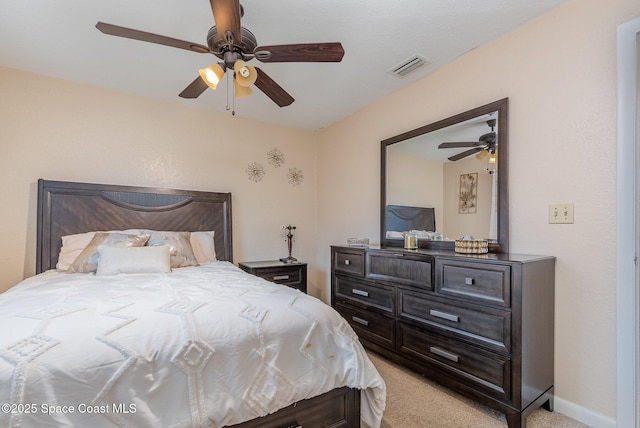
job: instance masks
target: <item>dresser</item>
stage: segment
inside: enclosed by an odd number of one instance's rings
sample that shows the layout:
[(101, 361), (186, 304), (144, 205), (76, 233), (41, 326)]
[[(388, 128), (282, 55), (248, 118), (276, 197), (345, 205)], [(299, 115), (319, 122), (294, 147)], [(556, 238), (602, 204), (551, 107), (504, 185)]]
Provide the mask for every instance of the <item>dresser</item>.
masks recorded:
[(439, 383), (505, 414), (509, 428), (526, 427), (526, 417), (539, 406), (553, 411), (554, 355), (554, 257), (506, 254), (463, 255), (448, 251), (388, 249), (378, 248), (365, 249), (342, 246), (331, 246), (331, 304), (351, 325), (365, 347), (417, 372)]
[(295, 288), (305, 293), (307, 292), (307, 263), (285, 263), (275, 260), (269, 261), (257, 261), (241, 262), (237, 265), (244, 271), (263, 278), (269, 281), (286, 285), (290, 287)]

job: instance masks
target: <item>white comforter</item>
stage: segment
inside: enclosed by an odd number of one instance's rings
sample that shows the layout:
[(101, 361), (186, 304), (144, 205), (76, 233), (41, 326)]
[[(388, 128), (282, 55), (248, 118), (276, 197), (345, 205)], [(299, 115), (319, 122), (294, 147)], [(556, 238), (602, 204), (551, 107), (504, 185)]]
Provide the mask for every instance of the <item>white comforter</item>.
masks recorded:
[(296, 401), (315, 396), (341, 386), (363, 389), (361, 410), (363, 421), (374, 427), (379, 426), (385, 402), (385, 384), (368, 358), (349, 325), (329, 306), (312, 297), (282, 285), (277, 285), (245, 273), (228, 262), (216, 262), (197, 267), (177, 269), (169, 274), (142, 274), (101, 277), (90, 274), (71, 274), (49, 271), (26, 280), (0, 296), (0, 427), (113, 427), (222, 427), (271, 413)]

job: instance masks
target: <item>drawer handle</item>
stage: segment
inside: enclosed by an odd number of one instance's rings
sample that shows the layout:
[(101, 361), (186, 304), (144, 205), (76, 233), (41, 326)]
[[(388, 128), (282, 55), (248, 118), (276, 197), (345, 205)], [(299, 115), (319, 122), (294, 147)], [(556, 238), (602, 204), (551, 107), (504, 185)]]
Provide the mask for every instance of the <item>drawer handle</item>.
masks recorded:
[(358, 317), (356, 316), (352, 316), (352, 320), (357, 323), (368, 327), (369, 323), (370, 322), (366, 320)]
[(352, 292), (353, 294), (365, 297), (369, 297), (369, 293), (367, 291), (356, 289), (352, 289)]
[(430, 315), (440, 318), (455, 322), (459, 322), (460, 321), (460, 317), (455, 315), (431, 309), (430, 311)]
[(459, 356), (457, 355), (437, 347), (433, 346), (431, 347), (430, 348), (430, 352), (434, 354), (438, 355), (449, 360), (457, 363), (459, 360)]
[(350, 263), (351, 263), (349, 259), (345, 259), (344, 262), (345, 265), (350, 265)]
[(286, 280), (290, 278), (290, 276), (288, 275), (278, 275), (280, 276), (275, 276), (274, 275), (273, 280)]
[(474, 278), (466, 277), (465, 280), (465, 285), (474, 285)]

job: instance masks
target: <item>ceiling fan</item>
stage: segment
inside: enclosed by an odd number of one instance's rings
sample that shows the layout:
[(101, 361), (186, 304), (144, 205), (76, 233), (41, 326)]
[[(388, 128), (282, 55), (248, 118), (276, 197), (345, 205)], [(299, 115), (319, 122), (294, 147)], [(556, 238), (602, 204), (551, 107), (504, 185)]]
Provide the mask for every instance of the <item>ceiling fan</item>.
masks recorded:
[(340, 62), (344, 55), (344, 50), (340, 42), (324, 43), (312, 43), (258, 46), (256, 38), (249, 30), (241, 26), (241, 18), (244, 14), (244, 9), (237, 0), (210, 0), (215, 25), (208, 30), (206, 46), (200, 44), (101, 22), (96, 23), (96, 28), (106, 34), (184, 49), (199, 53), (210, 53), (223, 60), (200, 71), (200, 75), (178, 95), (184, 98), (198, 98), (208, 87), (215, 89), (218, 83), (224, 76), (228, 68), (233, 71), (236, 98), (251, 95), (250, 85), (254, 85), (280, 107), (290, 105), (295, 99), (289, 94), (262, 70), (246, 63), (254, 58), (262, 63), (277, 62)]
[(487, 121), (487, 125), (491, 128), (491, 132), (481, 135), (477, 142), (443, 142), (438, 147), (439, 149), (458, 148), (463, 148), (472, 147), (470, 149), (449, 157), (449, 161), (456, 161), (475, 154), (479, 155), (483, 158), (488, 154), (493, 157), (495, 163), (496, 137), (496, 133), (493, 131), (496, 124), (496, 119), (491, 119)]

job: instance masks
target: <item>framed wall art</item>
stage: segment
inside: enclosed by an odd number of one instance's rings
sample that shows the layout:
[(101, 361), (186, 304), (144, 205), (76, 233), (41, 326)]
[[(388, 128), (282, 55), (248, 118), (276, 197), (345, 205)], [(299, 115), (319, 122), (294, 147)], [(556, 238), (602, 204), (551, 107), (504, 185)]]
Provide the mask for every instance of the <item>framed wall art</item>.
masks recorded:
[(476, 213), (477, 209), (477, 195), (478, 173), (469, 173), (460, 175), (459, 194), (459, 213), (462, 214)]

